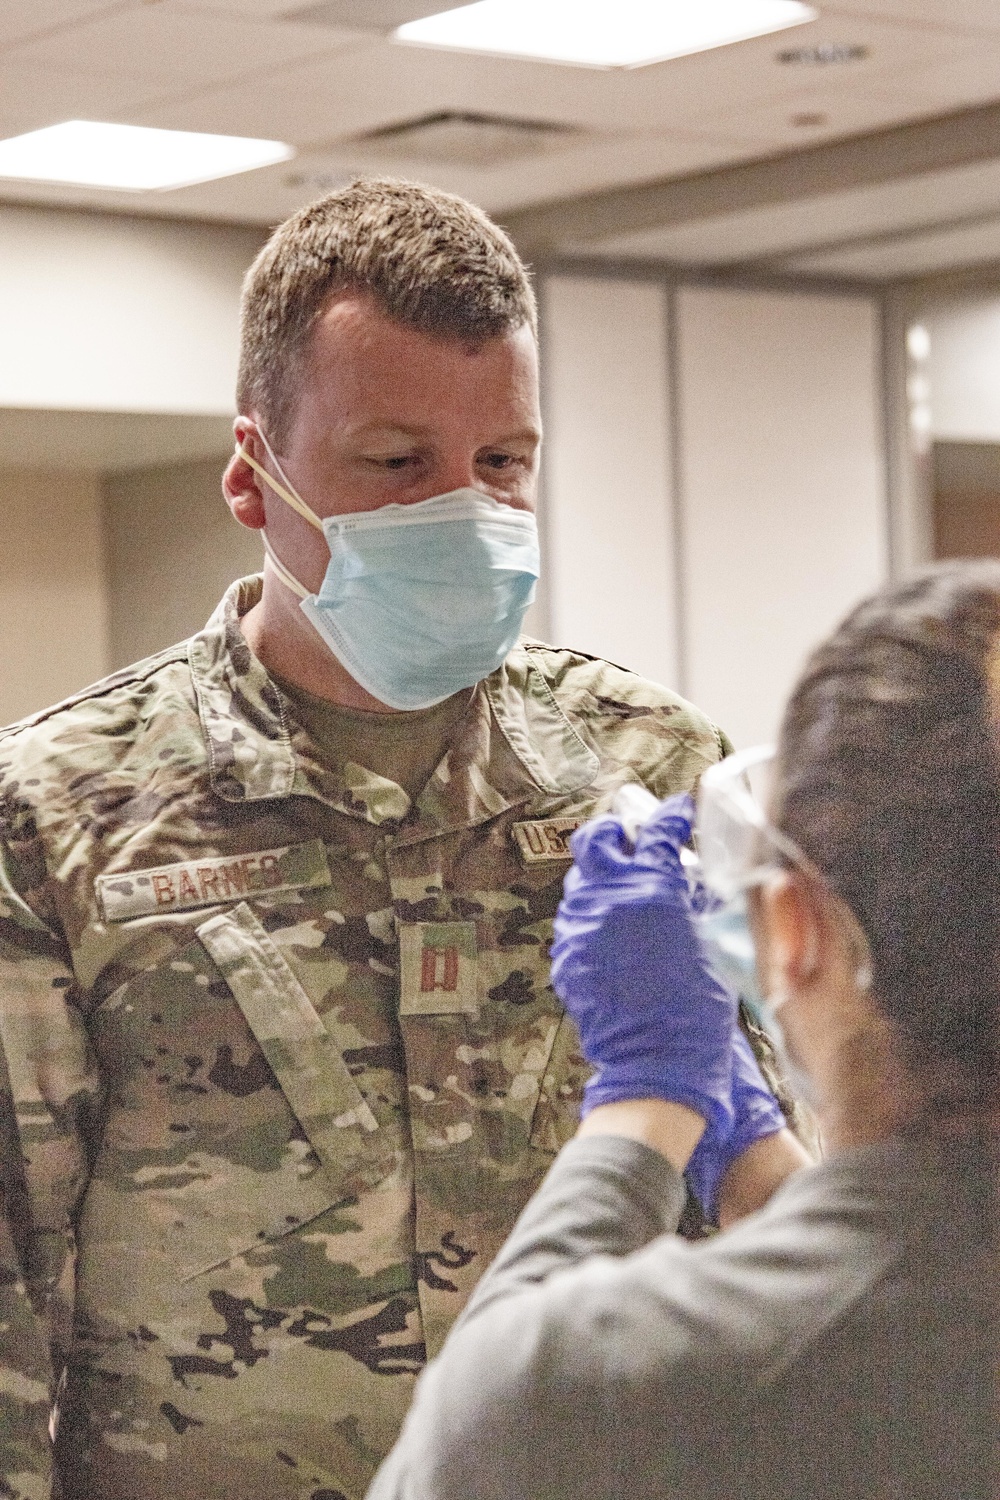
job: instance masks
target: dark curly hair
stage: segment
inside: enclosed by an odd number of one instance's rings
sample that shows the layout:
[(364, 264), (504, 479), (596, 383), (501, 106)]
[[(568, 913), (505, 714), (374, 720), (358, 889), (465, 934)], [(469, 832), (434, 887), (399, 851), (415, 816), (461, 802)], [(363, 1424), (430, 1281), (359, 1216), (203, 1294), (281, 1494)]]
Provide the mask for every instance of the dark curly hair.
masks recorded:
[(931, 1096), (969, 1107), (996, 1107), (998, 1094), (1000, 979), (1000, 562), (944, 563), (884, 591), (857, 607), (811, 658), (787, 705), (780, 737), (775, 820), (806, 853), (859, 920), (871, 948), (874, 997), (902, 1041), (906, 1063), (930, 1082)]

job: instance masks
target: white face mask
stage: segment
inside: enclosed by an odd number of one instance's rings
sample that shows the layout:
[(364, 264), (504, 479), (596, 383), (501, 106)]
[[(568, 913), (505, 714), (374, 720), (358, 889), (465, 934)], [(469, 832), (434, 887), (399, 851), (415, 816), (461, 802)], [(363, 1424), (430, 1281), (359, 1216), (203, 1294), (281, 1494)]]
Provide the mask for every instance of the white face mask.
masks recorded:
[(809, 1103), (816, 1104), (814, 1085), (790, 1054), (778, 1014), (787, 997), (772, 991), (759, 971), (747, 893), (786, 869), (798, 869), (826, 896), (849, 931), (859, 956), (854, 979), (859, 988), (871, 988), (872, 972), (867, 942), (855, 917), (804, 852), (770, 821), (768, 810), (775, 757), (773, 747), (761, 746), (735, 753), (706, 770), (699, 785), (696, 831), (700, 871), (709, 895), (696, 921), (714, 967), (742, 996), (759, 1026), (769, 1037), (792, 1087)]
[(790, 1054), (778, 1014), (785, 997), (765, 990), (761, 983), (746, 893), (742, 892), (725, 901), (711, 905), (696, 917), (697, 928), (711, 966), (743, 999), (755, 1021), (771, 1042), (781, 1069), (794, 1092), (813, 1108), (818, 1103), (812, 1081)]
[(280, 484), (241, 447), (236, 450), (273, 491), (325, 536), (331, 556), (319, 594), (310, 594), (275, 556), (265, 535), (264, 542), (270, 564), (286, 586), (299, 595), (303, 613), (350, 675), (375, 698), (396, 710), (429, 708), (496, 671), (517, 640), (539, 573), (539, 548), (535, 517), (468, 488), (412, 504), (387, 504), (376, 510), (319, 518), (290, 483), (263, 433), (257, 430), (284, 484)]

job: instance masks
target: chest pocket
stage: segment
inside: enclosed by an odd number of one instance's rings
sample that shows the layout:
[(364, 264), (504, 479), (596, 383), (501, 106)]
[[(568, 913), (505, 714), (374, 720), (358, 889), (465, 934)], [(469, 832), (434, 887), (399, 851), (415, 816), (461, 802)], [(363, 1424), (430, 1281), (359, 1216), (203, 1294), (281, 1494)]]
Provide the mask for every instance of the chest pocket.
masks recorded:
[(198, 937), (217, 965), (314, 1151), (333, 1177), (342, 1173), (346, 1161), (354, 1159), (364, 1136), (378, 1130), (378, 1123), (350, 1075), (340, 1051), (288, 963), (245, 902), (232, 912), (214, 916), (197, 929)]
[(103, 1141), (83, 1209), (89, 1240), (117, 1244), (121, 1253), (147, 1254), (152, 1243), (183, 1281), (257, 1245), (289, 1233), (336, 1204), (381, 1181), (392, 1168), (396, 1155), (346, 1066), (341, 1052), (287, 961), (245, 902), (197, 927), (197, 940), (176, 951), (166, 962), (137, 976), (109, 997), (94, 1018), (94, 1044), (111, 1084), (111, 1100)]

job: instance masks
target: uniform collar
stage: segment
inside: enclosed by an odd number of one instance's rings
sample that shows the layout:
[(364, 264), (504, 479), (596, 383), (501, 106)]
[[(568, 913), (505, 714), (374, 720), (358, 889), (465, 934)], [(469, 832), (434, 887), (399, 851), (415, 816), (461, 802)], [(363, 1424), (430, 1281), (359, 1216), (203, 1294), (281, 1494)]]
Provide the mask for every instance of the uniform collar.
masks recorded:
[(399, 830), (396, 842), (410, 842), (484, 821), (522, 803), (569, 794), (592, 783), (600, 762), (558, 705), (548, 685), (523, 648), (517, 646), (499, 670), (479, 684), (449, 749), (412, 809), (401, 787), (350, 764), (334, 773), (322, 765), (310, 737), (294, 720), (292, 708), (251, 652), (238, 621), (261, 597), (262, 581), (258, 575), (233, 584), (204, 629), (189, 642), (189, 660), (208, 754), (213, 791), (227, 802), (256, 802), (296, 795), (309, 796), (342, 813)]

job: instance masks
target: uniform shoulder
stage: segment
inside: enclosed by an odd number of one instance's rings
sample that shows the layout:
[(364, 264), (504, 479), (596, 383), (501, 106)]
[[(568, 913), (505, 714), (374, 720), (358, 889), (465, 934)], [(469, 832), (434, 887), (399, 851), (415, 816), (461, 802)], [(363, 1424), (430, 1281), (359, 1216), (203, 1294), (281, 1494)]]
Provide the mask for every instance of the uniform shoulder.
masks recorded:
[(633, 761), (644, 739), (651, 749), (658, 742), (661, 752), (682, 741), (693, 753), (702, 755), (707, 765), (730, 752), (729, 742), (717, 725), (699, 708), (674, 691), (603, 658), (569, 648), (555, 647), (537, 640), (526, 639), (521, 643), (532, 666), (541, 674), (563, 709), (585, 724), (594, 737), (634, 741), (629, 759)]
[(110, 675), (59, 702), (0, 729), (0, 777), (16, 763), (23, 768), (57, 750), (63, 763), (77, 749), (88, 755), (103, 745), (103, 758), (111, 759), (132, 740), (132, 732), (157, 704), (178, 692), (176, 667), (186, 665), (188, 643), (184, 641)]

